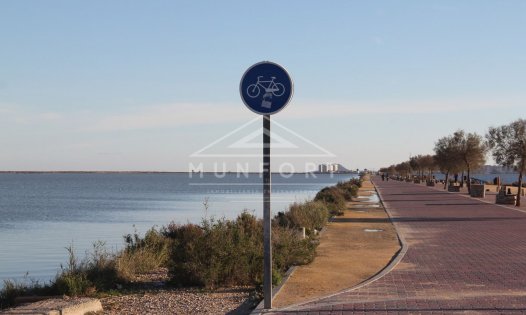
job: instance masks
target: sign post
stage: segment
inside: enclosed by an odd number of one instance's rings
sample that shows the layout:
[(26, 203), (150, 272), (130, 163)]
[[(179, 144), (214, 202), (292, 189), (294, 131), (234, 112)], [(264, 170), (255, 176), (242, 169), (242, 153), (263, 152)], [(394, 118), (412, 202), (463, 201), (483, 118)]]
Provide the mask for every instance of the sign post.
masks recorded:
[(285, 69), (279, 65), (268, 61), (264, 61), (253, 65), (244, 73), (240, 83), (240, 91), (241, 97), (244, 103), (249, 109), (258, 114), (263, 115), (263, 197), (264, 253), (264, 276), (263, 280), (264, 292), (264, 309), (272, 309), (272, 254), (271, 231), (271, 178), (270, 155), (271, 135), (270, 130), (271, 126), (270, 119), (270, 115), (278, 112), (286, 106), (292, 97), (293, 93), (293, 83), (289, 75)]

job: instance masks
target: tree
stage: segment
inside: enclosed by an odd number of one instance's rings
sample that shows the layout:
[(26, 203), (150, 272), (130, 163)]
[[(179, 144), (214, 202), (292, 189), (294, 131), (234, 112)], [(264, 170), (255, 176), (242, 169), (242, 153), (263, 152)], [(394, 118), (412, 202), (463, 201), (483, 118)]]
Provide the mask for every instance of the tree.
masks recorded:
[(427, 170), (428, 178), (431, 178), (432, 174), (436, 167), (436, 163), (434, 157), (434, 156), (427, 154), (429, 155), (426, 155), (420, 156), (419, 160), (419, 164), (422, 169), (422, 172)]
[(454, 144), (457, 148), (460, 159), (462, 160), (467, 171), (467, 176), (468, 192), (471, 192), (471, 178), (470, 176), (471, 170), (475, 170), (483, 166), (485, 162), (485, 154), (487, 150), (486, 144), (483, 140), (482, 136), (475, 133), (466, 133), (462, 130), (457, 130), (453, 135), (453, 140)]
[(490, 127), (488, 133), (486, 134), (487, 144), (492, 151), (492, 155), (496, 162), (504, 166), (513, 167), (519, 172), (517, 197), (516, 206), (520, 206), (521, 196), (522, 180), (526, 165), (526, 120), (522, 119), (519, 119), (509, 124), (498, 127)]
[(388, 171), (388, 174), (394, 174), (396, 172), (395, 165), (393, 165), (389, 166), (389, 167), (387, 171)]
[(428, 171), (427, 172), (430, 177), (435, 167), (435, 162), (433, 156), (429, 155), (417, 155), (410, 158), (409, 163), (409, 164), (412, 170), (418, 171), (418, 177), (422, 180), (424, 176), (424, 172)]
[(411, 172), (411, 167), (409, 162), (408, 161), (397, 164), (395, 167), (395, 169), (398, 174), (403, 177), (408, 177)]
[(445, 174), (445, 180), (444, 189), (446, 189), (449, 177), (451, 173), (459, 172), (461, 168), (461, 162), (458, 141), (454, 136), (447, 136), (439, 139), (435, 144), (435, 161), (437, 166), (442, 173)]
[(422, 168), (423, 170), (421, 163), (420, 165), (422, 155), (418, 155), (410, 158), (408, 162), (412, 170), (418, 171), (417, 174), (418, 178), (421, 178), (422, 172), (423, 174)]

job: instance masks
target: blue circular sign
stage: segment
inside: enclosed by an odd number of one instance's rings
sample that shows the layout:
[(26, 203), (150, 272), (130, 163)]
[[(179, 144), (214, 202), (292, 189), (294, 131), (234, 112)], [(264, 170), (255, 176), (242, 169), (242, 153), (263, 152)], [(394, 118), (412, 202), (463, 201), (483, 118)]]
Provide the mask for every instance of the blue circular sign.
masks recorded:
[(268, 115), (277, 113), (285, 107), (292, 97), (293, 93), (293, 82), (286, 70), (281, 66), (273, 62), (265, 61), (253, 65), (243, 74), (240, 84), (240, 92), (242, 100), (249, 109), (256, 113), (263, 115)]

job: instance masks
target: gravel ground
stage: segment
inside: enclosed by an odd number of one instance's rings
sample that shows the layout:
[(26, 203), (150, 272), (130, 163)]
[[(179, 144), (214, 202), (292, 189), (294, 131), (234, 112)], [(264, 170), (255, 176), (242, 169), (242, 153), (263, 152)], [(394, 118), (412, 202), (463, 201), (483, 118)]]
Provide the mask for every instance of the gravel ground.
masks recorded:
[(137, 292), (119, 296), (112, 296), (100, 299), (104, 310), (101, 314), (109, 315), (162, 314), (249, 314), (251, 310), (257, 302), (253, 302), (249, 295), (255, 290), (250, 287), (239, 287), (225, 288), (212, 291), (206, 291), (195, 288), (172, 288), (165, 285), (168, 275), (168, 271), (165, 267), (150, 273), (138, 276), (133, 283)]
[(196, 289), (181, 289), (148, 291), (144, 293), (119, 296), (114, 296), (101, 299), (104, 311), (100, 314), (126, 314), (130, 315), (141, 314), (249, 314), (251, 309), (251, 303), (247, 302), (251, 289), (249, 288), (230, 288), (211, 292), (203, 292)]

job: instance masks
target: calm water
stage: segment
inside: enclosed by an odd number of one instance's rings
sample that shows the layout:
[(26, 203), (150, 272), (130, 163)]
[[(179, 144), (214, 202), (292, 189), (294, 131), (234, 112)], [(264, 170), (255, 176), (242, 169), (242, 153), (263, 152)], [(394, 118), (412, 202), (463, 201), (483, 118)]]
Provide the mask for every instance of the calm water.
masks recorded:
[[(181, 223), (198, 222), (205, 216), (203, 201), (208, 198), (208, 216), (233, 218), (246, 208), (261, 217), (262, 205), (261, 179), (258, 174), (250, 174), (248, 178), (227, 173), (222, 179), (212, 174), (194, 174), (192, 178), (187, 174), (0, 174), (0, 279), (20, 279), (28, 272), (30, 277), (41, 280), (49, 280), (56, 274), (61, 263), (65, 263), (67, 258), (65, 247), (72, 244), (81, 257), (94, 241), (103, 240), (111, 250), (123, 246), (123, 235), (131, 233), (136, 229), (142, 234), (154, 225), (161, 226), (173, 221)], [(318, 174), (314, 177), (306, 174), (293, 174), (288, 179), (275, 173), (272, 178), (273, 187), (272, 208), (274, 213), (284, 210), (291, 202), (311, 199), (321, 188), (355, 176), (350, 174)]]

